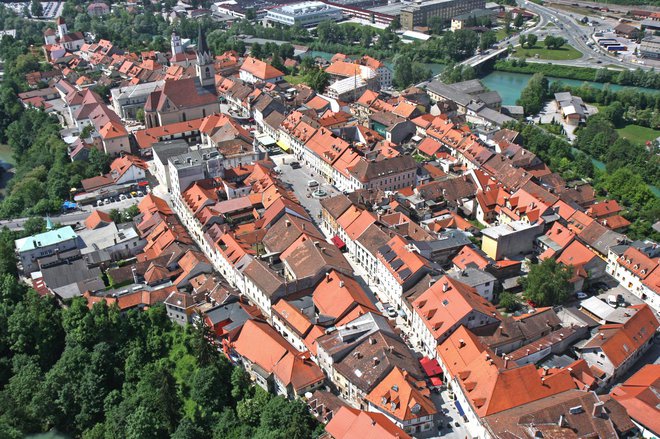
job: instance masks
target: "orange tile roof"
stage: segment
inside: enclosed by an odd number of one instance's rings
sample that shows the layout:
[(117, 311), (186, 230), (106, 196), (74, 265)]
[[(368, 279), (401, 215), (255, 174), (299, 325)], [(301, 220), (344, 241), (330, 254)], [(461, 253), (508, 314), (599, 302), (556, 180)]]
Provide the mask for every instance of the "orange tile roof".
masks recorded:
[(333, 439), (411, 439), (411, 437), (396, 425), (383, 414), (362, 411), (344, 406), (339, 409), (325, 427), (326, 432), (330, 434)]
[(364, 290), (357, 281), (351, 277), (333, 270), (331, 270), (325, 278), (316, 286), (312, 295), (314, 304), (317, 309), (319, 314), (330, 317), (336, 320), (343, 318), (346, 314), (358, 305), (362, 306), (363, 310), (372, 311), (374, 310), (372, 305)]
[(142, 214), (159, 212), (165, 215), (173, 215), (173, 212), (165, 200), (160, 198), (156, 196), (149, 192), (138, 204), (138, 209)]
[(644, 279), (649, 276), (660, 263), (660, 258), (652, 259), (634, 247), (631, 246), (618, 258), (617, 263), (621, 266), (632, 272), (636, 276), (641, 279)]
[(588, 215), (594, 218), (599, 218), (618, 213), (622, 211), (621, 207), (616, 200), (606, 200), (601, 202), (597, 202), (589, 207), (587, 211)]
[(85, 225), (88, 229), (93, 230), (99, 227), (113, 222), (109, 214), (100, 210), (94, 210), (84, 221)]
[(660, 268), (656, 267), (649, 276), (648, 276), (643, 280), (643, 284), (656, 294), (660, 294)]
[(361, 70), (360, 65), (349, 62), (343, 61), (332, 62), (332, 64), (326, 68), (326, 72), (331, 75), (346, 77), (350, 77), (358, 75), (361, 75)]
[(653, 312), (647, 304), (635, 305), (628, 307), (632, 315), (624, 324), (611, 324), (601, 325), (598, 333), (584, 345), (582, 349), (600, 348), (616, 368), (633, 355), (652, 338), (660, 325)]
[(248, 319), (241, 329), (232, 346), (238, 354), (256, 364), (268, 373), (273, 373), (279, 381), (286, 386), (291, 385), (297, 391), (310, 385), (323, 381), (325, 376), (319, 367), (309, 359), (309, 353), (300, 353), (292, 346), (266, 322)]
[(430, 157), (432, 157), (440, 151), (443, 145), (437, 140), (431, 137), (426, 137), (417, 147), (419, 151)]
[(116, 158), (111, 164), (110, 167), (116, 180), (129, 170), (133, 165), (143, 170), (147, 170), (148, 166), (146, 162), (140, 158), (129, 154)]
[(360, 214), (345, 230), (346, 233), (351, 240), (355, 240), (365, 232), (368, 227), (372, 224), (376, 222), (376, 215), (371, 212), (364, 210)]
[[(465, 371), (472, 362), (484, 355), (488, 354), (499, 367), (504, 367), (504, 360), (498, 356), (489, 348), (479, 340), (477, 336), (462, 325), (456, 330), (449, 337), (436, 348), (439, 357), (451, 378), (457, 377), (461, 371)], [(511, 361), (507, 363), (507, 367), (517, 366), (515, 362)]]
[(458, 380), (466, 397), (478, 416), (484, 417), (577, 388), (568, 370), (558, 370), (551, 374), (542, 369), (537, 370), (533, 364), (505, 369), (501, 369), (495, 359), (488, 354), (482, 354), (468, 365), (466, 369), (458, 373)]
[(276, 304), (272, 306), (272, 310), (283, 319), (285, 323), (301, 337), (306, 337), (306, 336), (313, 326), (307, 316), (285, 299), (280, 299)]
[(567, 246), (575, 237), (572, 231), (567, 228), (563, 226), (558, 222), (555, 222), (545, 235), (546, 236), (563, 248)]
[[(397, 234), (386, 243), (395, 256), (390, 261), (386, 260), (379, 249), (377, 257), (387, 268), (394, 276), (399, 284), (403, 284), (406, 280), (422, 270), (430, 266), (429, 261), (418, 253), (409, 249), (407, 240)], [(395, 261), (403, 262), (395, 269), (391, 263)], [(410, 273), (405, 272), (407, 269)]]
[(244, 61), (239, 70), (243, 70), (251, 74), (259, 79), (263, 81), (276, 78), (284, 75), (285, 74), (274, 67), (258, 59), (251, 57), (247, 57)]
[(104, 124), (99, 131), (99, 134), (102, 139), (110, 139), (128, 136), (128, 132), (122, 123), (118, 121), (113, 121), (112, 120)]
[(435, 406), (430, 399), (430, 392), (423, 381), (414, 380), (407, 372), (403, 371), (398, 367), (394, 367), (390, 373), (382, 380), (376, 386), (366, 397), (370, 404), (392, 417), (402, 422), (415, 420), (421, 417), (432, 416), (437, 413)]
[(622, 384), (613, 388), (610, 395), (624, 407), (629, 416), (648, 429), (655, 434), (660, 434), (660, 418), (658, 410), (660, 406), (660, 365), (656, 364), (647, 364)]
[(134, 135), (139, 147), (143, 149), (149, 148), (155, 143), (159, 142), (165, 137), (191, 132), (199, 131), (204, 119), (200, 118), (201, 119), (194, 119), (189, 121), (173, 123), (171, 124), (135, 131)]
[(426, 326), (436, 339), (440, 338), (457, 323), (474, 311), (490, 318), (497, 315), (496, 308), (489, 302), (478, 294), (475, 289), (463, 283), (445, 275), (437, 281), (413, 301), (413, 307)]
[(557, 262), (575, 267), (576, 268), (581, 267), (598, 257), (588, 248), (579, 241), (572, 241), (564, 250), (558, 259)]

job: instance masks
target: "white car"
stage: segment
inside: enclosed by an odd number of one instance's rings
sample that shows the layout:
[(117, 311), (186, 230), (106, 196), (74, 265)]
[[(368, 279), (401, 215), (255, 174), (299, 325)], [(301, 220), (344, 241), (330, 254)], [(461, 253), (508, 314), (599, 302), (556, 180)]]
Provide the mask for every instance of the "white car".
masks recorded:
[(119, 197), (119, 201), (120, 200), (122, 201), (127, 199), (127, 198), (125, 194), (121, 194)]
[(106, 199), (103, 200), (103, 204), (106, 205), (110, 203), (110, 200), (106, 198)]
[(576, 293), (576, 295), (577, 299), (582, 300), (583, 300), (589, 297), (588, 296), (585, 292), (580, 291)]

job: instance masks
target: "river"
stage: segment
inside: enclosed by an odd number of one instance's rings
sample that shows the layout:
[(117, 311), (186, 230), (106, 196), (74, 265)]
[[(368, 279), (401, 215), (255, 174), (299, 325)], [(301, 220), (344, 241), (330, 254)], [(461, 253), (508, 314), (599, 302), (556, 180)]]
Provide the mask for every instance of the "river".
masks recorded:
[[(480, 79), (488, 89), (498, 92), (502, 96), (502, 105), (515, 105), (523, 88), (526, 86), (532, 75), (530, 74), (495, 71)], [(550, 82), (561, 82), (570, 86), (580, 86), (586, 83), (593, 87), (601, 89), (607, 84), (590, 81), (585, 81), (548, 77)], [(608, 84), (610, 90), (615, 91), (626, 89), (630, 89), (652, 93), (656, 93), (660, 90), (640, 87), (624, 86), (613, 84)]]

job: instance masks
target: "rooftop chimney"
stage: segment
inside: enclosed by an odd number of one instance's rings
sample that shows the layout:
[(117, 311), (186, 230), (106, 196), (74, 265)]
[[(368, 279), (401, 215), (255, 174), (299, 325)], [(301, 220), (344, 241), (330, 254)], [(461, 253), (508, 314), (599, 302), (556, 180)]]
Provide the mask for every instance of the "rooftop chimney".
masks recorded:
[(448, 282), (444, 282), (443, 285), (443, 292), (447, 292), (449, 288), (449, 284)]
[(598, 402), (594, 404), (592, 414), (593, 417), (597, 418), (601, 418), (605, 416), (604, 404), (602, 401), (598, 401)]

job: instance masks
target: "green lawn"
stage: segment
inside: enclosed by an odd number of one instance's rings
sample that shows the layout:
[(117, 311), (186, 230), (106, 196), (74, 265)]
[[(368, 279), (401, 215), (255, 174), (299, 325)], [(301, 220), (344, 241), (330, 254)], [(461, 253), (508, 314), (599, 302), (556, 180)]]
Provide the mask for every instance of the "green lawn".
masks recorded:
[(496, 31), (496, 37), (498, 42), (502, 41), (507, 38), (506, 30), (505, 28), (501, 28)]
[(544, 27), (544, 29), (549, 28), (556, 27), (556, 25), (552, 22), (548, 22)]
[(296, 85), (304, 82), (304, 77), (302, 76), (285, 75), (284, 78), (288, 83), (292, 85)]
[(582, 58), (582, 53), (569, 45), (565, 45), (559, 49), (549, 49), (536, 45), (531, 48), (523, 48), (519, 46), (515, 48), (513, 55), (514, 57), (535, 58), (537, 54), (539, 59), (552, 60), (572, 60)]
[(660, 136), (660, 130), (656, 130), (649, 128), (637, 125), (631, 124), (617, 130), (620, 136), (626, 138), (632, 142), (643, 144)]

